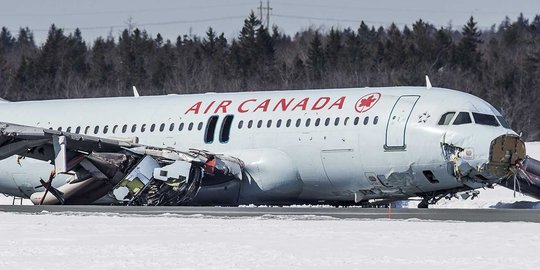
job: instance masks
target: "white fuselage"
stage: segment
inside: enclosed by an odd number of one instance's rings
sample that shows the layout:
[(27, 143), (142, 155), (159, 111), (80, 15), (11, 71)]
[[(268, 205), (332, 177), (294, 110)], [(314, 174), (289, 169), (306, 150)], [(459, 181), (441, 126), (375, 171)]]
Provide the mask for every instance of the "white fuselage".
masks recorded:
[[(486, 162), (491, 141), (502, 134), (515, 134), (512, 130), (499, 126), (487, 126), (474, 123), (459, 125), (438, 125), (441, 116), (448, 112), (475, 112), (499, 116), (495, 109), (483, 100), (468, 94), (448, 89), (416, 87), (391, 87), (387, 88), (372, 88), (199, 94), (17, 102), (0, 103), (1, 121), (6, 122), (48, 128), (100, 137), (132, 139), (137, 138), (140, 144), (179, 149), (195, 148), (242, 157), (244, 151), (256, 149), (272, 149), (285, 153), (298, 171), (303, 187), (298, 199), (302, 201), (350, 201), (359, 196), (363, 199), (394, 197), (410, 197), (420, 193), (463, 187), (462, 183), (449, 173), (448, 162), (440, 151), (443, 140), (463, 148), (473, 149), (473, 156), (469, 162), (472, 166)], [(25, 197), (31, 194), (41, 178), (45, 179), (53, 167), (47, 163), (25, 159), (18, 165), (15, 158), (0, 161), (0, 192)], [(213, 136), (208, 132), (212, 130), (209, 118), (217, 115)], [(424, 171), (431, 171), (436, 181), (429, 181)], [(231, 115), (230, 131), (224, 121), (227, 115)], [(269, 171), (281, 169), (273, 166)]]

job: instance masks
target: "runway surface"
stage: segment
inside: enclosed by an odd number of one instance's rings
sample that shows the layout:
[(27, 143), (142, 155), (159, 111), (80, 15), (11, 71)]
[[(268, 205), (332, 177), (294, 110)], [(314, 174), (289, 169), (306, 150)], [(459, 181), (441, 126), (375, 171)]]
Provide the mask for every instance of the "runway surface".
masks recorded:
[(305, 217), (305, 216), (328, 217), (343, 219), (403, 219), (436, 220), (475, 222), (515, 222), (515, 221), (540, 223), (540, 210), (534, 209), (411, 209), (399, 208), (389, 211), (385, 208), (343, 208), (321, 207), (151, 207), (119, 206), (50, 206), (0, 205), (0, 212), (37, 214), (46, 213), (62, 213), (71, 214), (75, 213), (94, 214), (108, 213), (126, 215), (161, 215), (168, 214), (185, 216), (186, 215), (202, 215), (207, 216), (239, 218), (243, 217), (276, 216)]

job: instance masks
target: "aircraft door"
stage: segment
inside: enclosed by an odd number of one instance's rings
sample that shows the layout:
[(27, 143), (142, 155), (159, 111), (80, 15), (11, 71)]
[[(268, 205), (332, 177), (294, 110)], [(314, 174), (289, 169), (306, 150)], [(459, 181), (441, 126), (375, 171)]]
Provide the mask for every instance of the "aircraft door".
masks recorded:
[(392, 110), (388, 119), (386, 130), (386, 138), (384, 148), (387, 150), (406, 150), (406, 140), (405, 136), (406, 132), (406, 127), (410, 116), (414, 107), (420, 96), (416, 95), (405, 95), (400, 97), (396, 102)]

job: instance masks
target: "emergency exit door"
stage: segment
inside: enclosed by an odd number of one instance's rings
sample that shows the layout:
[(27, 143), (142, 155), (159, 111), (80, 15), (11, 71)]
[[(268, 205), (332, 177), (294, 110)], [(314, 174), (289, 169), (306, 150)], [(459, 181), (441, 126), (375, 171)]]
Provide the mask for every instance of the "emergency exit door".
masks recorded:
[(416, 95), (403, 95), (396, 101), (388, 119), (386, 130), (386, 138), (384, 148), (387, 150), (406, 150), (406, 130), (409, 119), (413, 109), (420, 96)]

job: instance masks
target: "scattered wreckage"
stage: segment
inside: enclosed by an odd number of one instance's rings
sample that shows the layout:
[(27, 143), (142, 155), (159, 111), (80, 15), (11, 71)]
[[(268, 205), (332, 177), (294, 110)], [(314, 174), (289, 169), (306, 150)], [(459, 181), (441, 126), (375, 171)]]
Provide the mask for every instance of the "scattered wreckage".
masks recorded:
[[(202, 185), (241, 180), (244, 164), (238, 159), (193, 149), (184, 152), (168, 148), (159, 148), (144, 146), (133, 142), (101, 138), (46, 129), (9, 124), (4, 124), (0, 128), (3, 135), (0, 145), (0, 160), (13, 155), (19, 155), (19, 159), (26, 157), (52, 162), (55, 166), (47, 181), (40, 179), (41, 185), (46, 191), (33, 193), (31, 199), (34, 204), (89, 204), (109, 198), (111, 202), (122, 202), (128, 205), (175, 205), (190, 204)], [(55, 188), (52, 184), (57, 174), (71, 175), (63, 186)]]

